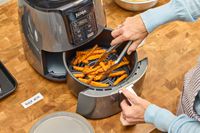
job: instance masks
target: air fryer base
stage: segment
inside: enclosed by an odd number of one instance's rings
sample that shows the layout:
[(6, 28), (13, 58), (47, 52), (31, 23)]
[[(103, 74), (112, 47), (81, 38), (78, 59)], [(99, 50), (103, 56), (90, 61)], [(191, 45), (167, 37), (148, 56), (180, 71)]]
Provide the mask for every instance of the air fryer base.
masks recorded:
[[(122, 88), (116, 88), (116, 91), (114, 91), (108, 94), (103, 96), (104, 95), (93, 97), (95, 96), (91, 94), (94, 93), (91, 89), (87, 89), (79, 93), (78, 97), (78, 101), (77, 108), (76, 112), (87, 118), (92, 119), (100, 119), (108, 117), (118, 113), (121, 111), (120, 104), (120, 103), (123, 99), (122, 95), (118, 91)], [(145, 74), (146, 70), (147, 70), (148, 60), (147, 58), (144, 59), (138, 62), (137, 70), (135, 71), (135, 75), (129, 80), (126, 83), (128, 84), (123, 86), (126, 87), (127, 85), (134, 84), (140, 80)], [(137, 91), (139, 88), (132, 88)], [(100, 94), (104, 92), (99, 91), (99, 95)]]

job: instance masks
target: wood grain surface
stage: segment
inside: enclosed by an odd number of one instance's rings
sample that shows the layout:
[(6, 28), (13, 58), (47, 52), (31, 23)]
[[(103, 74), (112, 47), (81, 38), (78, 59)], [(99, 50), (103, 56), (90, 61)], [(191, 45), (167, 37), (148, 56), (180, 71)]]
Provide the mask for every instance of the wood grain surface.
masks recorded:
[[(35, 72), (25, 59), (20, 34), (18, 19), (17, 0), (11, 0), (10, 2), (0, 7), (0, 59), (14, 76), (18, 82), (18, 87), (15, 93), (0, 101), (0, 133), (27, 133), (34, 123), (44, 116), (57, 111), (62, 111), (75, 112), (77, 100), (71, 93), (64, 83), (57, 83), (49, 81), (45, 79)], [(139, 58), (148, 57), (149, 61), (148, 70), (142, 84), (139, 86), (142, 91), (142, 96), (148, 100), (175, 113), (178, 102), (178, 99), (181, 93), (184, 75), (188, 70), (194, 66), (200, 53), (200, 21), (192, 23), (180, 22), (174, 22), (161, 26), (148, 36), (144, 46), (138, 49)], [(153, 125), (147, 124), (140, 124), (126, 128), (122, 126), (119, 120), (119, 114), (118, 114), (108, 118), (99, 120), (88, 120), (94, 128), (96, 133), (141, 133), (158, 132)], [(107, 17), (108, 27), (114, 28), (126, 19), (124, 18), (140, 13), (138, 12), (132, 12), (126, 11), (117, 6), (112, 0), (104, 0), (105, 8)], [(21, 103), (34, 95), (39, 92), (44, 96), (45, 99), (26, 109), (21, 106)], [(166, 3), (166, 0), (160, 0), (157, 6)]]

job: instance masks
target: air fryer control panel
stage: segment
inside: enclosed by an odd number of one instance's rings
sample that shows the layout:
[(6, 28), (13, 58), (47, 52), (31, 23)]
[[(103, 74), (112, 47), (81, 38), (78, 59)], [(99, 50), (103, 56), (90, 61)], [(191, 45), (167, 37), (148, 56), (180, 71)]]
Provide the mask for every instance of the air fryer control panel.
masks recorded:
[(68, 21), (67, 26), (66, 24), (68, 31), (68, 36), (71, 40), (72, 44), (78, 45), (83, 43), (93, 37), (97, 32), (97, 26), (96, 21), (93, 4), (92, 3), (81, 7), (81, 8), (76, 9), (69, 11), (68, 10), (65, 14)]

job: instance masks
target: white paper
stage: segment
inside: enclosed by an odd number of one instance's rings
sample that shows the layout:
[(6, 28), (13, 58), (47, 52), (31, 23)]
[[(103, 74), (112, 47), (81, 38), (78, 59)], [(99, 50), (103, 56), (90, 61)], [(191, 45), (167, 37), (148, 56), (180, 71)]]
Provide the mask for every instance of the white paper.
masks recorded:
[(37, 93), (37, 94), (27, 100), (20, 104), (25, 108), (27, 108), (38, 102), (44, 98), (41, 93)]

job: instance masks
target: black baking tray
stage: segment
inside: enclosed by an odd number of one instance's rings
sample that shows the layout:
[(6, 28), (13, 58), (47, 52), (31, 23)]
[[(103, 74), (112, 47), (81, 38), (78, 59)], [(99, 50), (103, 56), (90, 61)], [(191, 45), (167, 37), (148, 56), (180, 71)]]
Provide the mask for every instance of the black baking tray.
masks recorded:
[(1, 99), (7, 96), (16, 90), (17, 86), (17, 82), (16, 80), (10, 73), (6, 68), (0, 60), (0, 99)]

